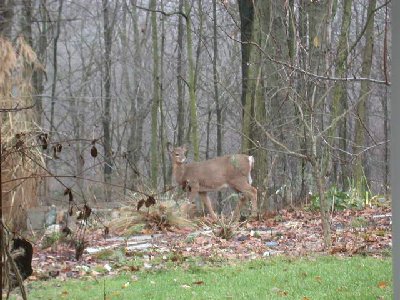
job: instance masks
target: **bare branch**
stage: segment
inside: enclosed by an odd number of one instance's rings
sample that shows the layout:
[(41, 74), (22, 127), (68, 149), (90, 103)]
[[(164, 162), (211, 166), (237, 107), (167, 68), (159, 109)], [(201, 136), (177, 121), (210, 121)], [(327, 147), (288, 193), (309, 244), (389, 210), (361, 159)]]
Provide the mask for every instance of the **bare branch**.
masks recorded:
[(184, 17), (187, 21), (188, 18), (187, 15), (183, 12), (182, 11), (166, 12), (162, 10), (154, 9), (156, 10), (151, 9), (141, 6), (133, 4), (131, 5), (133, 5), (137, 8), (145, 11), (152, 12), (160, 13), (165, 16), (169, 17), (170, 16), (176, 15), (180, 15)]
[(358, 77), (354, 75), (353, 77), (334, 77), (319, 75), (305, 70), (297, 66), (292, 65), (286, 62), (278, 60), (274, 58), (269, 55), (262, 49), (260, 45), (254, 42), (244, 42), (233, 37), (225, 32), (225, 33), (230, 39), (242, 44), (247, 44), (251, 45), (256, 46), (263, 55), (270, 61), (279, 64), (310, 77), (320, 80), (334, 81), (355, 82), (361, 82), (365, 81), (377, 84), (383, 84), (389, 86), (391, 85), (391, 82), (389, 81), (370, 78)]
[(18, 104), (13, 108), (0, 108), (0, 113), (7, 112), (19, 112), (19, 111), (32, 109), (35, 105), (37, 103), (35, 103), (31, 105), (26, 107), (19, 107), (19, 104)]

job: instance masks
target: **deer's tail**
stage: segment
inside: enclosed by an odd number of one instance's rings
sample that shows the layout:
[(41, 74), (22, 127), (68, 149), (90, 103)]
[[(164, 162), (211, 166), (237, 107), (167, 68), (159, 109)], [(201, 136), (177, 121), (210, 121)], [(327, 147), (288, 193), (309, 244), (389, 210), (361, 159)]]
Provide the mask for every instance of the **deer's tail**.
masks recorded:
[(249, 165), (248, 180), (249, 184), (252, 184), (251, 172), (254, 166), (255, 160), (253, 156), (250, 156), (248, 157), (249, 161)]

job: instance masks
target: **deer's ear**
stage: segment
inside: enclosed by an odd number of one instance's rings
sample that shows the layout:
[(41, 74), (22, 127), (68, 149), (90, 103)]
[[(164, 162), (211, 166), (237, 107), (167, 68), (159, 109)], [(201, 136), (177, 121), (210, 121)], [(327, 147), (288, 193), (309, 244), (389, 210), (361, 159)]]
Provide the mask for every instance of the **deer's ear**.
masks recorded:
[(185, 145), (187, 144), (183, 144), (181, 147), (186, 153), (188, 150), (187, 146)]
[(169, 142), (166, 143), (167, 150), (168, 152), (172, 152), (173, 150), (172, 144)]

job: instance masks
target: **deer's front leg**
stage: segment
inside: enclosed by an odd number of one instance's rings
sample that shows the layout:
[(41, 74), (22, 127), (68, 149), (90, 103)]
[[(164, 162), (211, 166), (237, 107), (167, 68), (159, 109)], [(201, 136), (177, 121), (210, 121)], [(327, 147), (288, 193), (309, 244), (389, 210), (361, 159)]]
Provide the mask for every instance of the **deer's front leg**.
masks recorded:
[(253, 187), (252, 187), (250, 191), (251, 203), (252, 208), (251, 213), (251, 219), (256, 220), (260, 219), (259, 218), (259, 214), (257, 200), (257, 189)]
[(214, 211), (212, 207), (211, 201), (206, 192), (200, 192), (199, 194), (204, 204), (209, 212), (211, 217), (213, 220), (217, 220), (217, 216)]
[(234, 211), (232, 219), (233, 222), (239, 221), (240, 217), (240, 213), (242, 208), (246, 201), (246, 197), (244, 195), (240, 195), (239, 198), (239, 200)]

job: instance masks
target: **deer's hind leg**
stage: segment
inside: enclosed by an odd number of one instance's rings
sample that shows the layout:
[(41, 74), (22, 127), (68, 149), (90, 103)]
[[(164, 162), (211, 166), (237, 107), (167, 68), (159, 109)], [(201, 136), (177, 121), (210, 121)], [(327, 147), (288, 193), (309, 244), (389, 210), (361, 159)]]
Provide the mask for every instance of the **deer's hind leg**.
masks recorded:
[(210, 214), (210, 215), (213, 220), (217, 220), (217, 217), (212, 207), (211, 201), (206, 192), (199, 192), (199, 195), (207, 209)]

